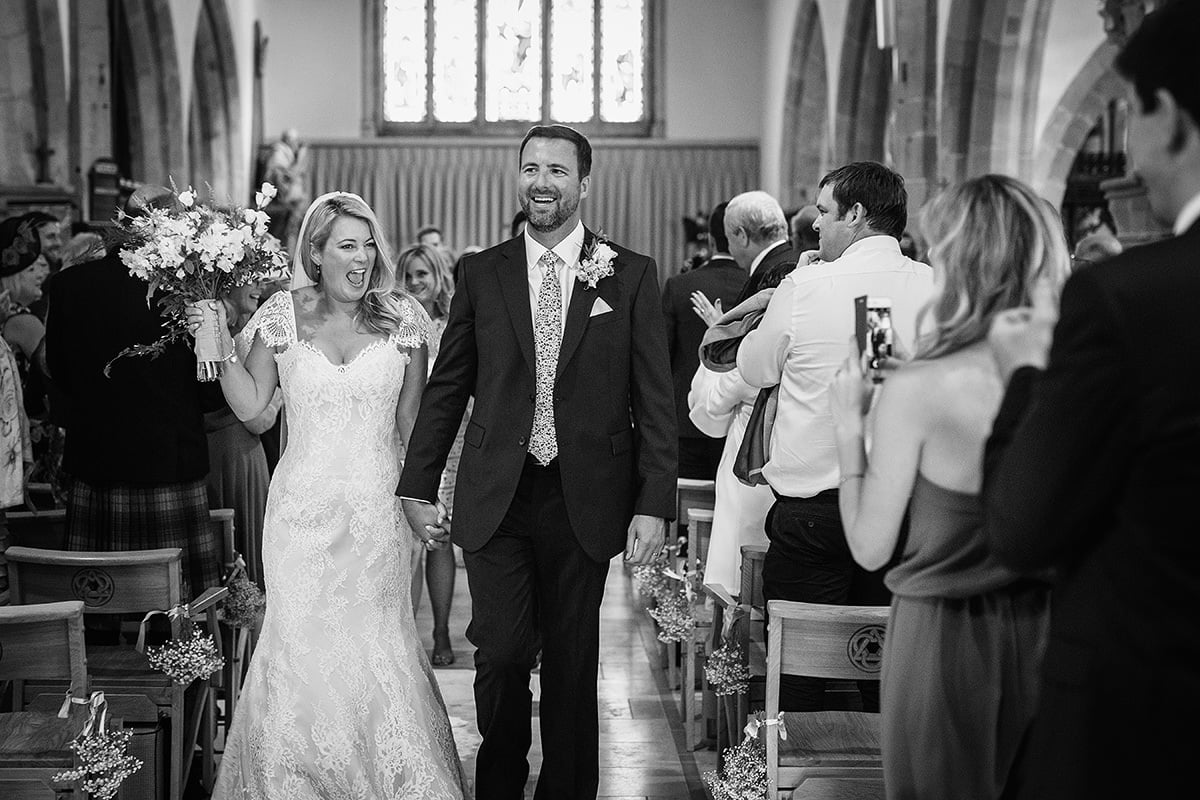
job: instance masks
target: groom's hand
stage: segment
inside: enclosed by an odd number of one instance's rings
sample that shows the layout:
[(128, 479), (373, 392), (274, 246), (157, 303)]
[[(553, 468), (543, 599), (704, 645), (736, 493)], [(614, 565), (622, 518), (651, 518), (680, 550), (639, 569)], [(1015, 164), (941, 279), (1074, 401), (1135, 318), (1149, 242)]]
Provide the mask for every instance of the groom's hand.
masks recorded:
[(417, 538), (424, 542), (427, 549), (439, 549), (445, 546), (449, 536), (448, 532), (441, 526), (441, 520), (444, 514), (444, 509), (441, 505), (407, 498), (403, 498), (401, 502), (402, 508), (410, 527)]
[(628, 530), (627, 544), (624, 553), (625, 562), (633, 566), (649, 564), (662, 552), (665, 541), (667, 522), (661, 518), (638, 514), (634, 515)]

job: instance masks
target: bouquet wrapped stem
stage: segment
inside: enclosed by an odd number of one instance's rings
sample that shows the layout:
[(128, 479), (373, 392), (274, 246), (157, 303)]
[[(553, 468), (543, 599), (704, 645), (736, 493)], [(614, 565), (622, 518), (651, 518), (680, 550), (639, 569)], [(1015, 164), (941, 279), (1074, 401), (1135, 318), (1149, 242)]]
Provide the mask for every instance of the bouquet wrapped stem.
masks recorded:
[(195, 336), (194, 350), (197, 361), (197, 380), (204, 382), (210, 382), (219, 379), (223, 372), (228, 353), (223, 353), (222, 336), (217, 310), (215, 308), (215, 300), (203, 300), (198, 304), (203, 314), (203, 321)]

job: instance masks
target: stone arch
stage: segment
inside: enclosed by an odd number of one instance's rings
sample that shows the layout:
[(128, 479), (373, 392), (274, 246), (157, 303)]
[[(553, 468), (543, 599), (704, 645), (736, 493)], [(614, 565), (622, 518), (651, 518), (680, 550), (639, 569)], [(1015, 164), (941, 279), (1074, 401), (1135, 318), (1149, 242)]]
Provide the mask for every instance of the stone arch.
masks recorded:
[(124, 91), (117, 92), (120, 102), (114, 105), (114, 146), (119, 163), (134, 180), (164, 184), (170, 179), (181, 180), (186, 174), (185, 132), (180, 75), (169, 0), (121, 0), (113, 4), (112, 33), (114, 44), (114, 78)]
[(1110, 100), (1125, 96), (1124, 84), (1112, 65), (1119, 48), (1107, 40), (1098, 47), (1068, 87), (1052, 113), (1039, 142), (1038, 155), (1033, 168), (1032, 184), (1037, 192), (1057, 206), (1061, 205), (1072, 165), (1077, 154), (1098, 117), (1104, 113)]
[(988, 172), (1004, 172), (1028, 179), (1032, 164), (1037, 106), (1038, 77), (1041, 71), (1049, 16), (1055, 0), (953, 0), (948, 18), (944, 50), (939, 172), (942, 181), (953, 181)]
[(876, 20), (873, 0), (851, 0), (847, 15), (838, 83), (837, 148), (839, 164), (859, 160), (885, 161), (889, 123), (892, 71), (890, 52), (878, 48), (876, 38)]
[(10, 4), (5, 19), (4, 48), (6, 52), (6, 68), (0, 71), (0, 149), (5, 155), (0, 171), (0, 184), (27, 186), (38, 184), (68, 185), (71, 181), (69, 161), (69, 110), (59, 3), (55, 0), (31, 0), (30, 2)]
[(820, 12), (816, 0), (804, 0), (796, 19), (786, 90), (783, 127), (781, 172), (784, 180), (780, 200), (785, 207), (814, 202), (816, 184), (829, 166), (828, 73)]
[(240, 153), (240, 106), (236, 56), (231, 26), (224, 0), (204, 0), (200, 13), (193, 56), (193, 76), (188, 127), (188, 151), (193, 184), (197, 186), (207, 184), (212, 187), (213, 197), (220, 203), (234, 203), (240, 201), (245, 193), (245, 165)]

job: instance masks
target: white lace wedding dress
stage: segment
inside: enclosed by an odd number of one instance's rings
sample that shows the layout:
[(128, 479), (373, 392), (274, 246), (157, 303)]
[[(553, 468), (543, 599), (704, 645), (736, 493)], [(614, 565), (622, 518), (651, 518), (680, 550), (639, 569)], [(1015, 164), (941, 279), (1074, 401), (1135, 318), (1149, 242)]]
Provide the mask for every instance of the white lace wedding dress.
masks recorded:
[(400, 350), (427, 342), (430, 320), (416, 302), (407, 302), (406, 324), (388, 339), (368, 346), (348, 364), (335, 367), (318, 348), (297, 338), (292, 296), (280, 291), (265, 303), (242, 333), (250, 342), (257, 331), (268, 346), (281, 347), (276, 357), (287, 416), (287, 446), (270, 483), (263, 537), (263, 559), (268, 600), (264, 626), (239, 700), (217, 779), (213, 800), (390, 800), (397, 798), (460, 800), (469, 795), (444, 705), (417, 631), (411, 604), (409, 558), (413, 538), (394, 495), (400, 468), (394, 412), (409, 356)]

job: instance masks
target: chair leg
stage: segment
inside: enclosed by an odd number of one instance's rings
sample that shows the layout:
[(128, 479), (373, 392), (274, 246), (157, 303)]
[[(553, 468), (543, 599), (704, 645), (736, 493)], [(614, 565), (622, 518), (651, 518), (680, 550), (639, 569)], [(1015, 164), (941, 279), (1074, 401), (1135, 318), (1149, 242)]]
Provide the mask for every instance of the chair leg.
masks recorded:
[(685, 726), (685, 740), (689, 750), (695, 750), (697, 746), (695, 697), (696, 663), (695, 635), (693, 633), (686, 641), (684, 648), (684, 666), (682, 684), (682, 693), (683, 707), (682, 714)]
[(169, 774), (169, 800), (182, 800), (182, 792), (188, 769), (190, 765), (190, 759), (184, 759), (184, 730), (187, 726), (184, 707), (184, 693), (181, 689), (173, 690), (173, 696), (170, 721), (171, 735)]

